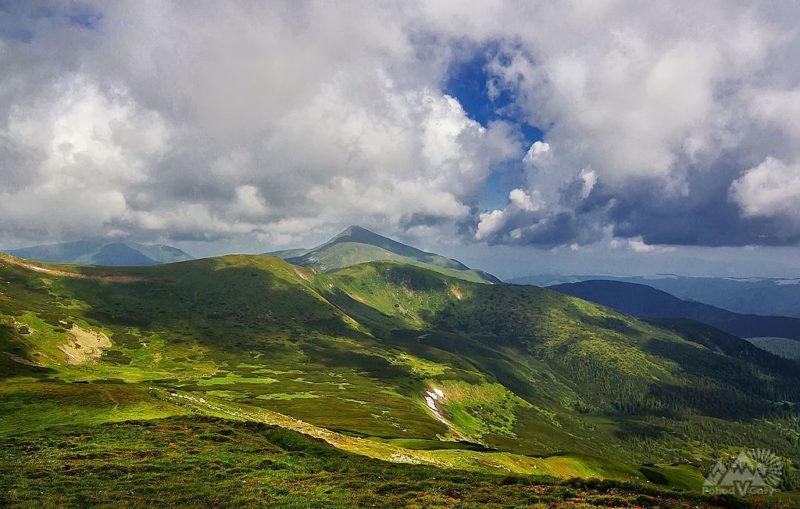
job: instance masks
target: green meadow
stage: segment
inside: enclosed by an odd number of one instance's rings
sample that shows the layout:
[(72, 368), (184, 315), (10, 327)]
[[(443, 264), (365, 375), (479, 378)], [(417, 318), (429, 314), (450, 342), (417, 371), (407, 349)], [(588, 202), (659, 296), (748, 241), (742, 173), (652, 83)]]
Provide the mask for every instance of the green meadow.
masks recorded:
[[(111, 268), (33, 264), (2, 255), (0, 275), (0, 504), (15, 506), (110, 505), (343, 507), (450, 506), (628, 507), (658, 505), (662, 507), (733, 506), (793, 507), (800, 460), (800, 375), (796, 362), (772, 356), (745, 342), (691, 323), (649, 324), (542, 288), (471, 281), (420, 265), (389, 260), (365, 263), (329, 272), (293, 265), (272, 256), (229, 256), (148, 267)], [(709, 499), (700, 494), (703, 479), (717, 458), (728, 458), (744, 447), (770, 449), (785, 463), (784, 495), (761, 500)]]

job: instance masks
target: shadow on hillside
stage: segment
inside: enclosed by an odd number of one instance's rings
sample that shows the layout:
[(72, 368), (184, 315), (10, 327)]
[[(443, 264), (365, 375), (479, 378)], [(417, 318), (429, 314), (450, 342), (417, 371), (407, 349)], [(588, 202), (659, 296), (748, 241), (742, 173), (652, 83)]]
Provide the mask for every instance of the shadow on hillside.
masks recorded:
[[(503, 384), (531, 402), (541, 390), (519, 374), (526, 357), (546, 364), (558, 381), (576, 392), (595, 408), (589, 412), (620, 416), (650, 416), (680, 419), (695, 415), (742, 421), (786, 416), (792, 402), (800, 402), (800, 372), (792, 362), (762, 353), (748, 343), (736, 338), (736, 346), (696, 340), (706, 348), (696, 348), (683, 342), (652, 337), (647, 328), (636, 328), (631, 319), (621, 316), (597, 316), (583, 312), (581, 307), (553, 292), (527, 287), (484, 286), (476, 290), (471, 298), (443, 307), (432, 321), (438, 328), (448, 330), (450, 335), (434, 334), (425, 342), (467, 357), (482, 371), (491, 373)], [(615, 357), (575, 356), (570, 354), (584, 341), (607, 341), (611, 347), (618, 335), (624, 336), (619, 345), (636, 350), (672, 372), (675, 377), (685, 379), (684, 383), (631, 374), (624, 369), (624, 362), (636, 363), (637, 355), (623, 360), (621, 365), (610, 363)], [(496, 351), (510, 348), (519, 353), (519, 358), (505, 358)], [(459, 333), (473, 340), (480, 339), (480, 346), (474, 346), (469, 340), (457, 340)], [(550, 345), (549, 340), (556, 337), (564, 338)], [(609, 352), (624, 351), (609, 348)]]
[[(122, 330), (128, 327), (135, 327), (162, 335), (171, 341), (192, 341), (227, 350), (246, 350), (265, 345), (264, 341), (271, 337), (300, 338), (315, 334), (334, 336), (353, 332), (333, 306), (328, 305), (302, 286), (282, 280), (268, 270), (257, 265), (220, 266), (214, 258), (137, 270), (147, 276), (146, 281), (121, 284), (105, 283), (76, 279), (64, 279), (62, 284), (70, 293), (90, 306), (86, 316), (103, 325), (116, 326)], [(287, 347), (280, 342), (269, 342), (273, 354)]]

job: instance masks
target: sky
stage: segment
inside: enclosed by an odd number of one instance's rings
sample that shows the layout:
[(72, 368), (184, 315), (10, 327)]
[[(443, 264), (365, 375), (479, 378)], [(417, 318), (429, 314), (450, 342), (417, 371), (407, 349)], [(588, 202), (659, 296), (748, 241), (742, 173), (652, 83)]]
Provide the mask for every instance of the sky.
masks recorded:
[(226, 1), (0, 1), (0, 248), (11, 248), (90, 237), (104, 237), (173, 244), (199, 256), (315, 245), (353, 223), (506, 277), (540, 273), (800, 276), (800, 4), (792, 1), (474, 1)]

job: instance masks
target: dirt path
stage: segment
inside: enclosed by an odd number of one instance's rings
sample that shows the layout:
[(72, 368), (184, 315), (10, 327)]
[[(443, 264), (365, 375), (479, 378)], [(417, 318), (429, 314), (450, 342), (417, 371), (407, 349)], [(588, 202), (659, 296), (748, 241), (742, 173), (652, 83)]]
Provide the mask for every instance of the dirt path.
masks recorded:
[(21, 267), (36, 272), (54, 276), (102, 282), (129, 283), (138, 282), (146, 279), (138, 276), (118, 275), (93, 275), (67, 271), (39, 266), (17, 258), (6, 255), (0, 254), (0, 262)]
[[(198, 413), (239, 420), (260, 422), (298, 432), (324, 441), (337, 448), (348, 452), (395, 463), (425, 464), (442, 468), (454, 468), (473, 471), (494, 471), (499, 473), (536, 474), (565, 478), (572, 477), (588, 477), (587, 473), (564, 463), (559, 457), (540, 458), (504, 452), (480, 451), (461, 449), (418, 450), (359, 437), (348, 436), (268, 409), (226, 402), (206, 395), (202, 396), (150, 387), (152, 396)], [(603, 478), (630, 481), (634, 479), (627, 474), (623, 475), (609, 471), (592, 474)]]
[(115, 406), (113, 407), (114, 411), (118, 411), (120, 403), (119, 402), (106, 388), (102, 388), (101, 391), (102, 392), (106, 395), (113, 404)]

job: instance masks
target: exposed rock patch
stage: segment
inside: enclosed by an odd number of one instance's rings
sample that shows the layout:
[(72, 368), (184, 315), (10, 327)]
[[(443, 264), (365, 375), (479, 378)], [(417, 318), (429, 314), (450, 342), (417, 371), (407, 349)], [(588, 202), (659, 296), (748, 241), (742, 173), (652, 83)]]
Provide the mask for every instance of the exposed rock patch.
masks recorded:
[(109, 348), (112, 344), (107, 335), (99, 331), (85, 330), (74, 324), (69, 331), (70, 340), (58, 348), (66, 355), (68, 364), (77, 365), (93, 361), (99, 358), (105, 349)]

